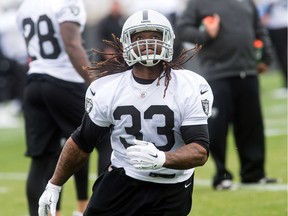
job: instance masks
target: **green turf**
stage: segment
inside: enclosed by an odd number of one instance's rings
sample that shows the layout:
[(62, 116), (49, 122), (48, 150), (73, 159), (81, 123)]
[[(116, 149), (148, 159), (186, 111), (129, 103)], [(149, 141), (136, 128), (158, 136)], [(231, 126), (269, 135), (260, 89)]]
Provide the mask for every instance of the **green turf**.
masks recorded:
[[(270, 72), (262, 75), (260, 80), (262, 96), (263, 112), (265, 119), (265, 123), (267, 138), (267, 153), (266, 166), (267, 174), (272, 177), (279, 177), (282, 181), (278, 184), (281, 190), (269, 190), (269, 188), (262, 187), (258, 189), (254, 188), (245, 188), (241, 187), (231, 191), (214, 191), (210, 186), (211, 179), (214, 173), (214, 167), (211, 157), (204, 167), (196, 169), (196, 179), (193, 197), (193, 208), (190, 215), (197, 216), (287, 216), (287, 98), (277, 99), (273, 97), (273, 91), (281, 86), (281, 79), (278, 72)], [(24, 156), (25, 146), (24, 132), (23, 127), (13, 129), (6, 129), (0, 128), (0, 208), (0, 215), (7, 216), (28, 216), (28, 212), (25, 195), (25, 180), (30, 160)], [(66, 184), (63, 193), (63, 212), (62, 216), (71, 216), (75, 205), (75, 197), (74, 182), (71, 178)], [(228, 158), (228, 166), (235, 177), (235, 183), (239, 183), (239, 166), (237, 152), (233, 142), (233, 138), (229, 135)], [(90, 162), (90, 167), (91, 175), (95, 177), (96, 169), (97, 154), (93, 153)], [(93, 178), (91, 178), (90, 185), (90, 190), (93, 183)]]

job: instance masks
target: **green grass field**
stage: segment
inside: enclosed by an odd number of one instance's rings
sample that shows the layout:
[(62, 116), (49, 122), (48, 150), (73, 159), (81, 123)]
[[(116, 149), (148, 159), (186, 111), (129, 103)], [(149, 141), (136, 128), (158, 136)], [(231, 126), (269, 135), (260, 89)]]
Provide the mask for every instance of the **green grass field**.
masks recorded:
[[(268, 176), (277, 177), (282, 181), (278, 184), (273, 185), (244, 187), (239, 184), (239, 179), (238, 175), (239, 167), (236, 148), (230, 135), (229, 139), (228, 160), (228, 166), (234, 174), (235, 180), (235, 188), (230, 191), (214, 191), (211, 187), (211, 179), (214, 173), (214, 167), (211, 157), (204, 167), (196, 169), (196, 177), (193, 198), (193, 208), (190, 215), (197, 216), (287, 216), (287, 98), (274, 98), (273, 91), (281, 86), (281, 79), (278, 72), (270, 72), (260, 76), (262, 97), (263, 111), (265, 122), (267, 141), (267, 153), (266, 168)], [(23, 119), (20, 127), (14, 128), (0, 128), (0, 216), (28, 216), (28, 212), (25, 194), (25, 181), (30, 160), (24, 156), (25, 144), (23, 125)], [(71, 216), (75, 206), (75, 192), (73, 178), (66, 183), (63, 193), (62, 210), (62, 216)], [(96, 160), (97, 154), (93, 153), (90, 162), (91, 179), (90, 184), (91, 187), (95, 178), (96, 168)]]

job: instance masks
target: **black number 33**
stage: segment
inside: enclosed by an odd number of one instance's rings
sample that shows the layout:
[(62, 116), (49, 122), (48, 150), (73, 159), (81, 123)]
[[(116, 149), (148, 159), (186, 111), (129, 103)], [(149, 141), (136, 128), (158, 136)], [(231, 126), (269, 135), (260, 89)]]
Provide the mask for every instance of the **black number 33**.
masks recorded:
[[(54, 35), (55, 31), (53, 27), (51, 19), (46, 15), (41, 15), (36, 23), (35, 24), (31, 18), (27, 18), (23, 20), (22, 25), (24, 31), (24, 35), (27, 48), (28, 47), (31, 40), (35, 35), (38, 37), (40, 54), (42, 58), (47, 59), (57, 59), (61, 52), (61, 49), (57, 39)], [(32, 60), (38, 59), (34, 56), (32, 56), (28, 53)], [(49, 47), (49, 51), (44, 49), (46, 46)]]
[[(167, 139), (167, 143), (165, 145), (156, 147), (160, 150), (165, 151), (169, 151), (173, 146), (175, 142), (174, 131), (173, 133), (174, 123), (174, 114), (172, 110), (168, 107), (167, 106), (153, 105), (148, 108), (144, 113), (144, 120), (148, 120), (153, 118), (154, 115), (163, 115), (165, 118), (165, 126), (159, 127), (157, 127), (157, 129), (156, 133), (160, 135), (165, 135)], [(121, 106), (116, 108), (113, 115), (114, 115), (115, 120), (120, 120), (122, 115), (130, 115), (132, 118), (132, 126), (130, 127), (125, 127), (125, 130), (127, 134), (135, 136), (135, 138), (141, 140), (143, 139), (143, 134), (139, 131), (141, 131), (141, 118), (140, 111), (138, 110), (133, 106)], [(130, 144), (126, 142), (125, 138), (120, 137), (120, 139), (122, 143), (126, 148), (130, 146)]]

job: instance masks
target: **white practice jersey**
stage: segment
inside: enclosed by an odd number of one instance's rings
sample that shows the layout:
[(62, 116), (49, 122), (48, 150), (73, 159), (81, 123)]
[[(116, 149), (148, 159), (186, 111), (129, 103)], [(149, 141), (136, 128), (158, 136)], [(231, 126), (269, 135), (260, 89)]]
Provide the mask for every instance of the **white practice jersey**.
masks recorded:
[[(170, 82), (164, 98), (164, 77), (157, 86), (157, 79), (152, 84), (144, 85), (137, 83), (134, 79), (131, 70), (125, 72), (104, 77), (94, 81), (87, 90), (86, 95), (86, 109), (92, 121), (97, 125), (103, 127), (112, 126), (111, 144), (113, 149), (111, 160), (112, 165), (116, 167), (123, 167), (127, 175), (139, 180), (160, 183), (173, 183), (182, 182), (188, 179), (195, 169), (181, 170), (168, 169), (163, 167), (155, 170), (149, 169), (137, 169), (129, 163), (129, 159), (126, 155), (126, 148), (131, 146), (132, 140), (135, 139), (153, 142), (158, 149), (164, 151), (174, 151), (185, 144), (181, 136), (180, 130), (181, 126), (196, 125), (200, 125), (207, 124), (207, 120), (211, 113), (211, 109), (213, 101), (213, 95), (210, 87), (204, 78), (194, 72), (186, 70), (172, 70)], [(162, 174), (176, 177), (170, 178), (154, 177), (158, 174)]]
[(56, 78), (72, 82), (84, 83), (84, 80), (77, 72), (70, 61), (68, 54), (66, 53), (60, 31), (60, 24), (66, 21), (75, 22), (79, 24), (82, 32), (86, 21), (86, 13), (83, 2), (79, 0), (25, 0), (21, 5), (18, 11), (17, 22), (20, 30), (24, 36), (26, 42), (28, 54), (31, 59), (30, 68), (28, 74), (36, 73), (47, 74)]

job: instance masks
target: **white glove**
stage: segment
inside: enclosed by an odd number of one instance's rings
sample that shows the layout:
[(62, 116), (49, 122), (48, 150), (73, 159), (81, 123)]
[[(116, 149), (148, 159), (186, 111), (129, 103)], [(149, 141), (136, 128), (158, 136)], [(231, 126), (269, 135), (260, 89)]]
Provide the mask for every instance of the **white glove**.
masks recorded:
[(161, 167), (162, 167), (166, 160), (166, 157), (164, 152), (157, 149), (153, 143), (145, 141), (137, 140), (135, 138), (134, 143), (135, 145), (127, 148), (127, 156), (129, 157), (131, 164), (135, 167), (139, 169), (157, 169)]
[(38, 203), (39, 205), (38, 212), (39, 216), (48, 216), (49, 210), (51, 214), (51, 216), (56, 216), (56, 207), (59, 197), (60, 192), (62, 187), (53, 184), (49, 181), (45, 189), (45, 190), (41, 196)]

